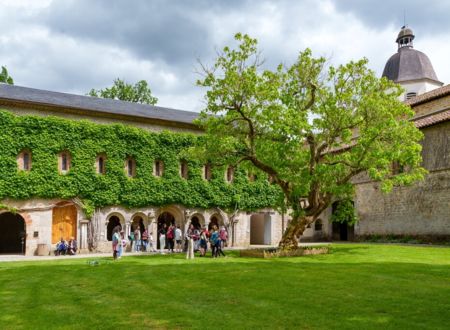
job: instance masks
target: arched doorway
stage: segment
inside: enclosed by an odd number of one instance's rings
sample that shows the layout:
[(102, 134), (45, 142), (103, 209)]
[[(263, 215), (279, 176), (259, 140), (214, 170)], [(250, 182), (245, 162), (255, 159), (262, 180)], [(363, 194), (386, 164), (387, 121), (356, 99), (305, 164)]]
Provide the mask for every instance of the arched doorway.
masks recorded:
[(26, 245), (26, 226), (23, 217), (18, 214), (14, 214), (10, 212), (5, 212), (0, 214), (0, 254), (8, 253), (15, 254), (24, 254)]
[(222, 217), (217, 214), (215, 214), (211, 216), (210, 221), (208, 225), (208, 230), (211, 231), (214, 225), (215, 226), (219, 229), (220, 229), (220, 227), (224, 225), (224, 223)]
[[(348, 222), (344, 221), (345, 222), (332, 222), (332, 239), (335, 240), (346, 241), (355, 239), (354, 238), (354, 226), (352, 223), (351, 226)], [(337, 201), (332, 204), (332, 214), (336, 213), (339, 206), (340, 201)]]
[(52, 211), (52, 243), (54, 244), (58, 242), (61, 238), (68, 240), (72, 237), (77, 237), (77, 210), (74, 204), (69, 204), (66, 202), (61, 202), (54, 207)]
[(202, 228), (202, 224), (199, 217), (198, 216), (195, 216), (191, 217), (191, 219), (190, 224), (195, 225), (193, 226), (197, 229), (201, 229)]
[[(157, 249), (161, 249), (160, 248), (159, 232), (166, 224), (166, 229), (171, 225), (175, 225), (176, 221), (174, 216), (169, 212), (164, 212), (159, 215), (157, 223), (157, 235), (154, 236), (157, 241)], [(168, 242), (167, 238), (166, 240), (166, 246), (163, 248), (167, 248)]]
[(250, 244), (259, 245), (267, 245), (271, 244), (271, 219), (270, 214), (264, 213), (257, 214), (253, 214), (250, 218)]
[(119, 217), (115, 215), (112, 215), (109, 219), (107, 227), (107, 239), (108, 241), (112, 241), (112, 237), (114, 228), (118, 226), (121, 228), (122, 228), (121, 222)]
[(135, 217), (134, 215), (132, 222), (131, 226), (132, 226), (131, 230), (133, 231), (138, 227), (141, 234), (145, 231), (145, 226), (144, 221), (142, 216), (138, 215), (136, 215)]

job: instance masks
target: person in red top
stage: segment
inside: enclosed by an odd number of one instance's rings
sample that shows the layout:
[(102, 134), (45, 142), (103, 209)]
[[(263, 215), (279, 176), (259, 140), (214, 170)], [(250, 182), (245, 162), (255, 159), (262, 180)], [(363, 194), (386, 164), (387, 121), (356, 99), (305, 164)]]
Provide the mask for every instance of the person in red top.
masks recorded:
[(220, 232), (219, 231), (219, 236), (221, 241), (221, 245), (222, 249), (227, 246), (228, 234), (228, 233), (225, 227), (223, 226), (222, 225)]

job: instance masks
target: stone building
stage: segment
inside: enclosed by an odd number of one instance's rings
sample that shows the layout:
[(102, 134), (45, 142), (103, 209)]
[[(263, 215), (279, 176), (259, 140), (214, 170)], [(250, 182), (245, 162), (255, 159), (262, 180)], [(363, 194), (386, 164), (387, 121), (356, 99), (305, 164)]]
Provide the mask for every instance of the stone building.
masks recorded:
[[(436, 75), (429, 59), (425, 54), (413, 49), (414, 36), (411, 29), (404, 26), (397, 37), (398, 51), (387, 62), (383, 75), (401, 84), (406, 89), (402, 99), (415, 110), (414, 122), (424, 134), (422, 155), (423, 165), (429, 172), (425, 180), (409, 187), (396, 187), (391, 194), (382, 194), (377, 183), (361, 177), (354, 181), (356, 193), (354, 203), (360, 221), (355, 225), (331, 223), (330, 219), (338, 201), (328, 208), (315, 223), (305, 230), (301, 240), (351, 240), (356, 236), (379, 235), (415, 235), (450, 236), (450, 153), (449, 149), (450, 129), (450, 85), (442, 86)], [(289, 218), (269, 208), (263, 208), (256, 212), (239, 210), (227, 211), (217, 207), (206, 208), (185, 206), (180, 203), (156, 206), (151, 204), (130, 208), (120, 205), (109, 205), (95, 209), (93, 215), (88, 220), (82, 200), (78, 198), (13, 198), (4, 195), (0, 200), (0, 253), (49, 254), (60, 237), (76, 237), (83, 252), (92, 249), (100, 251), (111, 251), (111, 230), (119, 224), (128, 236), (133, 227), (146, 228), (155, 234), (162, 223), (174, 223), (180, 225), (184, 231), (189, 223), (207, 226), (211, 224), (223, 225), (227, 227), (230, 237), (229, 241), (231, 246), (266, 245), (277, 245)], [(198, 117), (197, 113), (106, 99), (102, 99), (0, 84), (0, 108), (19, 116), (56, 116), (74, 121), (85, 120), (103, 125), (119, 123), (153, 132), (169, 131), (202, 134), (193, 121)], [(34, 156), (31, 150), (24, 149), (17, 154), (17, 167), (19, 171), (30, 171), (33, 165)], [(66, 149), (58, 153), (58, 172), (63, 175), (70, 170), (71, 154)], [(125, 175), (132, 176), (137, 167), (132, 158), (125, 161)], [(97, 174), (104, 171), (105, 155), (98, 154), (95, 160)], [(165, 165), (154, 162), (153, 175), (159, 176)], [(179, 176), (185, 172), (180, 163)], [(224, 181), (232, 174), (224, 172)], [(207, 176), (205, 167), (202, 175)], [(4, 183), (0, 177), (0, 187)]]
[[(206, 209), (175, 204), (159, 206), (149, 204), (143, 207), (129, 208), (119, 205), (110, 205), (96, 209), (90, 220), (85, 214), (82, 201), (77, 198), (58, 198), (48, 199), (40, 198), (14, 199), (7, 196), (0, 202), (0, 222), (2, 226), (0, 233), (0, 253), (48, 254), (55, 247), (55, 243), (62, 237), (66, 239), (73, 236), (78, 240), (81, 250), (86, 251), (93, 248), (97, 251), (111, 251), (111, 230), (118, 225), (124, 229), (127, 236), (133, 228), (139, 227), (141, 231), (145, 228), (152, 232), (156, 242), (157, 231), (163, 223), (180, 225), (184, 232), (190, 222), (204, 227), (214, 224), (227, 227), (229, 234), (229, 244), (233, 246), (264, 245), (276, 245), (281, 238), (284, 220), (282, 215), (270, 209), (260, 209), (257, 213), (237, 210), (230, 213), (218, 208)], [(37, 115), (45, 117), (50, 115), (75, 121), (86, 120), (101, 124), (121, 123), (153, 132), (168, 130), (175, 132), (201, 134), (200, 130), (193, 122), (199, 113), (176, 110), (114, 100), (67, 94), (9, 85), (0, 84), (0, 108), (19, 116)], [(24, 150), (17, 155), (17, 167), (19, 171), (30, 171), (34, 163), (34, 156), (31, 150)], [(62, 151), (58, 155), (58, 170), (61, 175), (70, 171), (70, 152)], [(95, 161), (97, 173), (102, 173), (106, 157), (99, 155)], [(136, 164), (126, 163), (125, 174), (131, 176), (135, 170)], [(154, 175), (159, 177), (164, 165), (155, 163)], [(184, 175), (181, 167), (179, 175)]]
[[(329, 222), (335, 207), (331, 207), (325, 211), (322, 217), (326, 224), (322, 234), (333, 239), (350, 240), (359, 237), (376, 235), (419, 236), (428, 236), (434, 238), (450, 238), (450, 85), (443, 86), (438, 80), (430, 61), (425, 54), (414, 49), (412, 41), (414, 37), (412, 29), (403, 26), (396, 40), (398, 44), (398, 52), (391, 57), (387, 62), (382, 75), (400, 84), (406, 91), (400, 98), (411, 106), (415, 114), (412, 120), (424, 135), (422, 146), (423, 167), (429, 171), (424, 181), (405, 187), (395, 187), (390, 194), (385, 194), (380, 191), (379, 184), (362, 176), (355, 180), (355, 195), (354, 204), (359, 221), (355, 225), (339, 224)], [(393, 168), (398, 171), (402, 169)]]

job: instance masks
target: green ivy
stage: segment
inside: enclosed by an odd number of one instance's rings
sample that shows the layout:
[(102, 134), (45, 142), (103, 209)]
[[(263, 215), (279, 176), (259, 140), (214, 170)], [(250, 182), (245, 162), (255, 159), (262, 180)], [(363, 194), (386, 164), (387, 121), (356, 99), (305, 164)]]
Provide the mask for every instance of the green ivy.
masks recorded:
[[(134, 127), (117, 124), (97, 124), (86, 120), (76, 121), (56, 117), (18, 116), (0, 109), (0, 199), (60, 198), (65, 199), (77, 197), (82, 200), (86, 212), (89, 217), (95, 208), (111, 205), (121, 205), (127, 207), (159, 206), (173, 204), (179, 204), (189, 207), (233, 209), (237, 207), (242, 210), (254, 210), (265, 207), (276, 207), (280, 199), (280, 191), (277, 186), (271, 185), (263, 175), (258, 175), (258, 180), (250, 182), (244, 169), (236, 169), (234, 182), (230, 184), (224, 181), (225, 167), (214, 167), (212, 171), (212, 179), (206, 182), (202, 177), (202, 164), (196, 159), (185, 159), (190, 167), (187, 181), (179, 176), (179, 163), (186, 150), (197, 143), (201, 143), (202, 136), (167, 131), (156, 133)], [(66, 149), (71, 155), (71, 168), (67, 174), (58, 174), (57, 154)], [(23, 150), (30, 150), (32, 155), (32, 166), (30, 171), (20, 171), (17, 167), (16, 157)], [(124, 170), (124, 162), (127, 157), (133, 157), (136, 162), (136, 175), (132, 178), (127, 177)], [(96, 173), (95, 163), (97, 155), (102, 153), (106, 154), (106, 173), (102, 175)], [(153, 165), (155, 160), (162, 160), (164, 164), (164, 173), (162, 178), (153, 176)]]

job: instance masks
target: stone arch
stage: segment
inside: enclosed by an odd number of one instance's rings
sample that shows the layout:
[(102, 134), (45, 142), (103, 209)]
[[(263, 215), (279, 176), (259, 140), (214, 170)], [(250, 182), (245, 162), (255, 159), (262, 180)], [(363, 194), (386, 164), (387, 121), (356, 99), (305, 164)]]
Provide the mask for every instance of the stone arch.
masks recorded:
[(191, 223), (198, 229), (206, 225), (206, 221), (204, 215), (198, 212), (195, 212), (195, 213), (191, 215), (187, 224), (188, 225), (192, 224)]
[(77, 224), (78, 210), (75, 204), (71, 202), (63, 201), (58, 203), (53, 207), (52, 212), (52, 244), (56, 243), (62, 238), (69, 240), (71, 236), (77, 238)]
[(112, 212), (107, 216), (106, 227), (106, 238), (108, 241), (112, 241), (112, 239), (113, 229), (117, 226), (118, 226), (122, 229), (124, 227), (125, 221), (124, 217), (121, 213), (117, 212)]
[(0, 254), (4, 253), (19, 254), (25, 254), (26, 242), (26, 223), (24, 218), (20, 214), (16, 214), (11, 212), (0, 212), (0, 225), (2, 229), (0, 231)]
[(170, 206), (163, 207), (158, 210), (155, 215), (155, 219), (158, 219), (160, 215), (166, 212), (172, 214), (175, 220), (175, 224), (182, 226), (184, 223), (184, 213), (178, 206), (172, 205)]
[(131, 218), (131, 229), (129, 229), (133, 231), (137, 228), (135, 227), (138, 226), (141, 233), (142, 234), (144, 232), (148, 225), (148, 217), (142, 212), (138, 212), (134, 214), (133, 214)]
[(208, 226), (208, 230), (211, 230), (214, 225), (218, 228), (225, 225), (224, 218), (220, 212), (214, 212), (210, 217)]

